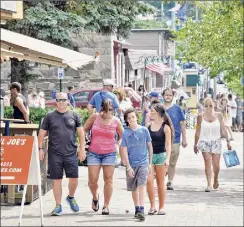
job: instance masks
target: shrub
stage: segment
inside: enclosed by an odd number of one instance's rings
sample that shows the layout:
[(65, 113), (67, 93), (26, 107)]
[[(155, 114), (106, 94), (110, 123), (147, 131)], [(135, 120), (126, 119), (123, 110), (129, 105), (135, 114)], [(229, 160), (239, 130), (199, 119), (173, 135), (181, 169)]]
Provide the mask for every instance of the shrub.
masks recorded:
[[(35, 124), (39, 124), (41, 120), (47, 113), (55, 110), (55, 108), (47, 108), (43, 109), (39, 108), (29, 108), (30, 110), (30, 121)], [(90, 115), (87, 109), (74, 108), (73, 111), (74, 111), (80, 116), (82, 123), (83, 126), (84, 124), (89, 117)], [(4, 112), (4, 118), (13, 118), (13, 111), (12, 107), (5, 107)]]

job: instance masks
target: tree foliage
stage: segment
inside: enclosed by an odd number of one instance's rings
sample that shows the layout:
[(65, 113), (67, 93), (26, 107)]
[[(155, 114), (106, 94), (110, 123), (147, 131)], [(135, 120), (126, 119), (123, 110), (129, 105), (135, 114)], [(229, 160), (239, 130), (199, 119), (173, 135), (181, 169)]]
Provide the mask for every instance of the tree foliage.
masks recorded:
[(89, 1), (77, 0), (73, 0), (69, 2), (68, 11), (73, 12), (85, 18), (87, 22), (84, 27), (86, 30), (90, 30), (104, 34), (117, 34), (118, 37), (128, 37), (133, 26), (136, 21), (136, 17), (141, 14), (147, 14), (154, 13), (154, 8), (147, 4), (141, 3), (135, 0), (110, 0), (106, 1), (102, 0)]
[(210, 73), (213, 78), (221, 72), (223, 72), (225, 76), (225, 80), (228, 82), (235, 78), (240, 81), (240, 79), (243, 74), (243, 19), (243, 2), (239, 1), (215, 1), (213, 2), (198, 3), (198, 7), (203, 11), (202, 20), (198, 22), (189, 19), (184, 27), (180, 31), (176, 33), (177, 39), (180, 43), (177, 48), (177, 55), (183, 57), (187, 61), (195, 61), (207, 68), (209, 67), (211, 71)]

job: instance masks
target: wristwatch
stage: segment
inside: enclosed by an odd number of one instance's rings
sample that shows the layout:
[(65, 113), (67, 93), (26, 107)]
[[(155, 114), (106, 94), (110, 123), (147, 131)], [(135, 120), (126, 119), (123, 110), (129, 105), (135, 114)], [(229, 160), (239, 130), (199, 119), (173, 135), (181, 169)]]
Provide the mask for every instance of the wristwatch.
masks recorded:
[(39, 150), (43, 150), (45, 148), (39, 147)]

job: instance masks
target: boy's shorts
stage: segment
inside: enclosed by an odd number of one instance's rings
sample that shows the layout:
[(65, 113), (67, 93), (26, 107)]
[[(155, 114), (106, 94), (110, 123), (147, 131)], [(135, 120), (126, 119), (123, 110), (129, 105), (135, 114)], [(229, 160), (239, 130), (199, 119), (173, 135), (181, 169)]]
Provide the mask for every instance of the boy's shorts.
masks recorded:
[(128, 172), (126, 171), (127, 189), (129, 191), (134, 191), (140, 186), (145, 186), (147, 183), (148, 173), (149, 175), (148, 165), (144, 166), (142, 166), (134, 167), (132, 168), (134, 172), (134, 178), (129, 177)]

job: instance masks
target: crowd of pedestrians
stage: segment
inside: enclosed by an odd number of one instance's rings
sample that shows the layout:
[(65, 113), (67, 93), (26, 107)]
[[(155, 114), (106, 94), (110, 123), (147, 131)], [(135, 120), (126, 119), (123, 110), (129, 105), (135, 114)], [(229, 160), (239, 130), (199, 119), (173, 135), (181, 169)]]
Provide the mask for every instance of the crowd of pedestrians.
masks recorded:
[[(77, 156), (82, 163), (87, 157), (88, 173), (88, 184), (91, 194), (91, 209), (96, 212), (100, 210), (99, 189), (99, 181), (100, 171), (102, 168), (104, 181), (102, 215), (110, 215), (110, 201), (113, 194), (113, 184), (115, 167), (117, 163), (118, 146), (122, 162), (125, 164), (126, 169), (125, 173), (127, 190), (131, 192), (135, 210), (134, 218), (145, 221), (145, 198), (147, 192), (151, 208), (147, 211), (148, 215), (166, 215), (165, 206), (166, 190), (173, 190), (178, 186), (173, 183), (176, 171), (176, 167), (180, 152), (180, 147), (187, 148), (186, 122), (184, 110), (176, 100), (176, 91), (169, 88), (164, 89), (162, 93), (163, 102), (159, 99), (158, 92), (150, 92), (146, 98), (142, 111), (143, 118), (140, 126), (138, 120), (137, 111), (133, 108), (131, 101), (127, 98), (124, 90), (120, 88), (114, 88), (115, 84), (110, 80), (104, 80), (102, 90), (96, 93), (90, 101), (87, 107), (91, 115), (82, 128), (80, 116), (72, 110), (75, 105), (72, 94), (73, 87), (69, 87), (69, 93), (57, 93), (56, 98), (56, 110), (48, 114), (44, 117), (38, 137), (40, 161), (44, 160), (45, 152), (43, 146), (44, 138), (47, 134), (49, 138), (48, 151), (48, 173), (47, 177), (53, 180), (53, 192), (56, 205), (51, 215), (58, 216), (62, 214), (62, 181), (64, 173), (69, 180), (69, 193), (66, 197), (66, 201), (74, 212), (79, 212), (79, 206), (74, 198), (76, 189), (78, 185), (78, 165)], [(204, 160), (207, 183), (205, 191), (209, 192), (213, 189), (218, 189), (219, 185), (218, 175), (220, 170), (219, 165), (222, 148), (222, 139), (226, 140), (228, 149), (232, 149), (230, 141), (234, 139), (232, 131), (242, 130), (243, 104), (238, 94), (235, 101), (230, 93), (228, 96), (218, 94), (215, 100), (209, 97), (200, 99), (198, 105), (198, 112), (194, 146), (192, 150), (197, 154), (201, 152)], [(26, 99), (21, 93), (21, 85), (16, 82), (11, 84), (10, 90), (11, 96), (9, 101), (14, 110), (14, 117), (29, 122), (29, 110)], [(41, 100), (45, 96), (40, 92), (33, 91), (27, 99), (33, 108), (38, 106), (37, 96)], [(157, 185), (159, 205), (155, 204), (154, 179)], [(88, 152), (85, 151), (85, 134), (89, 134)], [(76, 133), (78, 133), (79, 147), (77, 144)]]

